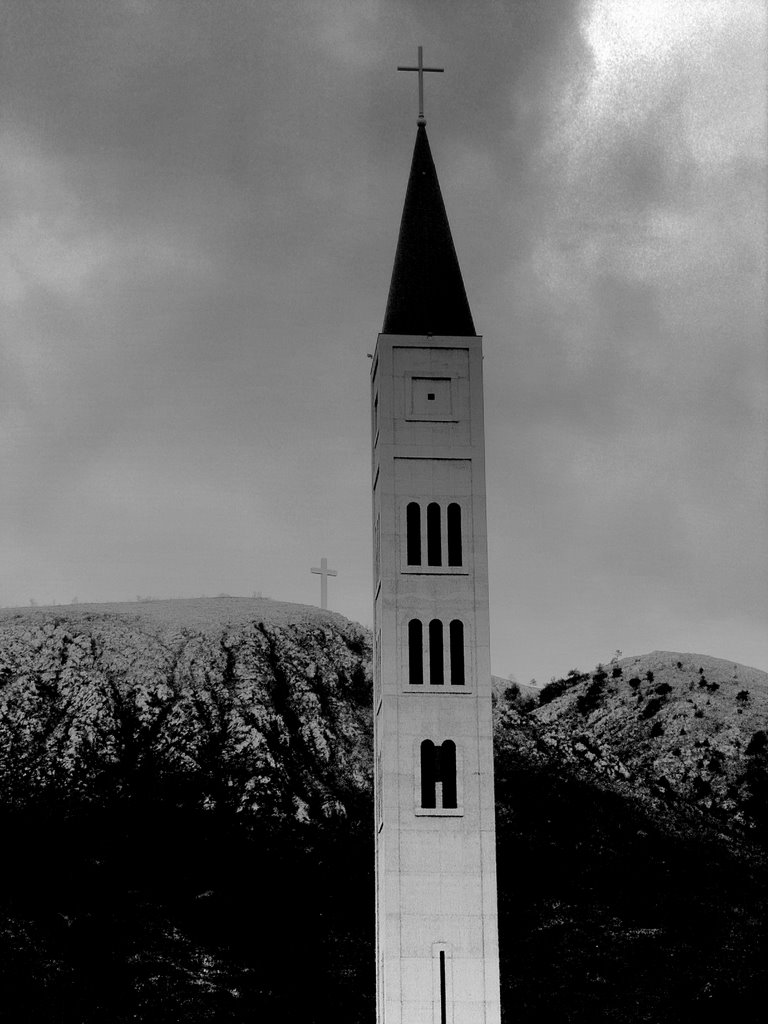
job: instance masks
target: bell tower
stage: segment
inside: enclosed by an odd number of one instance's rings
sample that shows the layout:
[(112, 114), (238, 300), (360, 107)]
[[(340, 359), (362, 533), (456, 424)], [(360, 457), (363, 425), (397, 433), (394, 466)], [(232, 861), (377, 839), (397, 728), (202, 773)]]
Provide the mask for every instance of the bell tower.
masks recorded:
[(421, 108), (385, 317), (372, 362), (374, 589), (374, 723), (375, 781), (377, 1024), (499, 1024), (500, 1014), (484, 451), (482, 340), (475, 332), (428, 141)]

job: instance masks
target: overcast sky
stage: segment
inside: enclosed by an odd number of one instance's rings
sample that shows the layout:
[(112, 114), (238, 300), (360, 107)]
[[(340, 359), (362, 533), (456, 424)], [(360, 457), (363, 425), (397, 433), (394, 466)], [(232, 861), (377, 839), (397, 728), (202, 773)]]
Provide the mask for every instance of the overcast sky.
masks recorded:
[(768, 669), (766, 254), (766, 32), (764, 0), (304, 0), (4, 0), (0, 17), (0, 323), (0, 605), (229, 594), (319, 603), (319, 579), (308, 572), (324, 555), (340, 575), (329, 583), (331, 607), (367, 624), (371, 622), (369, 360), (383, 317), (416, 127), (416, 76), (395, 71), (424, 45), (426, 62), (447, 69), (425, 79), (428, 132), (476, 327), (484, 336), (493, 671), (525, 681), (656, 648), (706, 653)]

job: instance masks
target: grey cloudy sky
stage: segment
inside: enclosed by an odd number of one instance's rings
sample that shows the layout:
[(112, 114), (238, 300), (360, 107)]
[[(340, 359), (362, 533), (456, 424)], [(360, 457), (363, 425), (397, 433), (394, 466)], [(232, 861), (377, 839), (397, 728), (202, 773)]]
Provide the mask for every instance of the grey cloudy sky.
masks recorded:
[(426, 62), (447, 68), (426, 82), (428, 131), (475, 322), (485, 341), (493, 671), (540, 680), (601, 659), (659, 648), (696, 651), (768, 668), (768, 545), (766, 541), (766, 29), (764, 0), (378, 0), (5, 0), (0, 22), (0, 324), (0, 605), (230, 593), (316, 603), (320, 585), (308, 571), (324, 554), (340, 575), (329, 584), (332, 607), (365, 623), (371, 622), (368, 358), (381, 326), (416, 126), (416, 77), (395, 72), (424, 45)]

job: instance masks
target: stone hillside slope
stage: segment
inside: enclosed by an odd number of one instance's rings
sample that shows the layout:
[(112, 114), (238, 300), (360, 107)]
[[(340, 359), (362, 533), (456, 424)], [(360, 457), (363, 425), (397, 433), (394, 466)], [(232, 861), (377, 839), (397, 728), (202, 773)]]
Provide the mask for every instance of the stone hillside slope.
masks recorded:
[(338, 614), (261, 599), (218, 598), (0, 611), (0, 801), (11, 807), (57, 793), (88, 802), (133, 786), (142, 778), (164, 781), (194, 778), (199, 800), (211, 807), (222, 801), (240, 811), (298, 819), (344, 815), (347, 803), (370, 789), (370, 647), (367, 633)]
[[(255, 1020), (326, 1024), (329, 1012), (346, 1024), (367, 1024), (374, 1019), (374, 963), (370, 638), (360, 626), (320, 609), (261, 600), (221, 599), (0, 610), (0, 1018), (4, 1024), (178, 1024), (241, 1024)], [(517, 1023), (714, 1024), (737, 1014), (741, 1024), (762, 1024), (768, 980), (768, 776), (764, 673), (694, 656), (654, 654), (545, 686), (542, 705), (521, 687), (496, 684), (495, 736), (499, 922), (503, 1018)]]
[(752, 832), (765, 812), (765, 783), (768, 760), (768, 673), (708, 656), (658, 651), (644, 656), (620, 659), (587, 673), (572, 672), (568, 678), (545, 688), (544, 699), (561, 692), (530, 715), (539, 748), (543, 745), (560, 763), (609, 787), (650, 800), (658, 806), (702, 818), (733, 832)]

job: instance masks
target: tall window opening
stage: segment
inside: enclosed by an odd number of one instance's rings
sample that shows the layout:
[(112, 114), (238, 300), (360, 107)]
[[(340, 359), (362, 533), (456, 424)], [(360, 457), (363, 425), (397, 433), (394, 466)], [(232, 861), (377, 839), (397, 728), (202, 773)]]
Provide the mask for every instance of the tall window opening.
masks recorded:
[(409, 621), (408, 628), (409, 684), (414, 685), (423, 685), (423, 629), (421, 620), (414, 619)]
[(407, 556), (407, 561), (409, 565), (421, 565), (421, 516), (419, 503), (411, 502), (407, 505), (406, 514)]
[(436, 749), (434, 743), (430, 740), (425, 740), (421, 743), (420, 756), (421, 798), (421, 808), (436, 808)]
[(421, 807), (427, 809), (457, 809), (456, 747), (454, 741), (446, 740), (438, 747), (430, 740), (424, 740), (420, 746)]
[(430, 566), (440, 566), (442, 562), (441, 525), (440, 505), (435, 502), (431, 502), (427, 507), (427, 551), (428, 559), (427, 564)]
[(464, 652), (464, 623), (460, 620), (451, 620), (449, 628), (450, 668), (450, 675), (451, 685), (464, 685), (465, 679)]
[(457, 503), (449, 503), (447, 510), (447, 530), (448, 566), (462, 566), (461, 506)]
[(442, 808), (447, 809), (455, 809), (457, 805), (456, 747), (454, 741), (446, 740), (437, 751), (439, 780), (442, 784)]
[(443, 625), (441, 620), (435, 619), (429, 623), (429, 673), (431, 685), (444, 685), (443, 649)]

